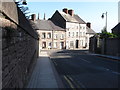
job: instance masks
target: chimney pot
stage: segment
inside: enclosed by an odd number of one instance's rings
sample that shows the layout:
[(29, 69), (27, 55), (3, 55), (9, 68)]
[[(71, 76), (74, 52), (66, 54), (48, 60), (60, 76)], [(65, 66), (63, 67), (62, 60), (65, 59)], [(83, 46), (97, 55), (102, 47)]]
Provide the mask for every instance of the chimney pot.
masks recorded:
[(64, 13), (68, 14), (68, 10), (69, 9), (65, 8), (63, 10)]
[(68, 9), (68, 13), (72, 16), (74, 16), (74, 10), (70, 9), (69, 11)]
[(91, 28), (91, 23), (89, 21), (87, 24), (87, 27)]
[(34, 22), (36, 19), (36, 14), (32, 14), (31, 17), (31, 18)]

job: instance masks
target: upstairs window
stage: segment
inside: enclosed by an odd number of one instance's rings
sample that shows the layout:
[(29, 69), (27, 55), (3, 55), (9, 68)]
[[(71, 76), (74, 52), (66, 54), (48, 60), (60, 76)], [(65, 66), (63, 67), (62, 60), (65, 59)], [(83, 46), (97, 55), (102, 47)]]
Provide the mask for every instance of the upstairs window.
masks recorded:
[(58, 38), (56, 33), (54, 36), (54, 39), (57, 39)]
[(73, 33), (73, 38), (74, 36), (74, 31)]
[(78, 37), (78, 32), (76, 32), (76, 37)]
[(69, 38), (70, 36), (70, 31), (68, 34)]
[(42, 39), (45, 39), (46, 38), (46, 34), (44, 33), (42, 33)]
[(48, 33), (47, 38), (51, 38), (51, 33)]
[(60, 39), (64, 39), (64, 34), (62, 34)]

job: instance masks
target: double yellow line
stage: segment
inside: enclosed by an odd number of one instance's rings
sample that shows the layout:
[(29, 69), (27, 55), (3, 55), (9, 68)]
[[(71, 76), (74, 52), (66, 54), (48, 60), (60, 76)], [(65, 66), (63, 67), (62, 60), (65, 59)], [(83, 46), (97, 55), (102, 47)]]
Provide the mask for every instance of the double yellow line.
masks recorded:
[[(64, 77), (68, 84), (69, 84), (70, 88), (72, 88), (73, 90), (77, 90), (75, 88), (80, 88), (80, 86), (69, 75), (64, 75), (63, 77)], [(76, 85), (77, 87), (74, 86)], [(74, 84), (73, 83), (74, 82)], [(74, 85), (74, 84), (76, 84)]]

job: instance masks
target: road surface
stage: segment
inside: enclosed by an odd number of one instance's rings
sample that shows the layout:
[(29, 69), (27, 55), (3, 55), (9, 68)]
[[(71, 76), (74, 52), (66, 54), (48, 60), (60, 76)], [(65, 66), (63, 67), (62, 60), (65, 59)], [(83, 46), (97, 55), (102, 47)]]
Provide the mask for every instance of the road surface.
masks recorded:
[(84, 53), (86, 51), (74, 50), (63, 50), (65, 51), (60, 51), (52, 53), (51, 53), (50, 57), (54, 64), (59, 75), (63, 82), (65, 87), (68, 88), (118, 88), (119, 84), (120, 74), (119, 70), (118, 70), (120, 63), (119, 61), (109, 59), (100, 57), (97, 56)]

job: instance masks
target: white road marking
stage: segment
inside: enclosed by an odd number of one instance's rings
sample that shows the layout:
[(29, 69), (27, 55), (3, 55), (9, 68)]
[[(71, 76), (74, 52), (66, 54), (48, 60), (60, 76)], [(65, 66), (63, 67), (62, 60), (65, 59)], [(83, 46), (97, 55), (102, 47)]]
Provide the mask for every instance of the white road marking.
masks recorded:
[(80, 58), (82, 60), (88, 63), (92, 63), (90, 61)]

